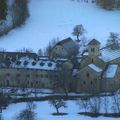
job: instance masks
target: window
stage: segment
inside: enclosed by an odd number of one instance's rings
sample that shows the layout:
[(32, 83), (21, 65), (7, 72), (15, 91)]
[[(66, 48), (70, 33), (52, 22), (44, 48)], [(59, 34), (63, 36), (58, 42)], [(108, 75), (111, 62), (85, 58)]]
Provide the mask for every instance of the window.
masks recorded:
[(58, 78), (58, 76), (56, 75), (53, 76), (56, 78)]
[(30, 82), (28, 80), (27, 82), (28, 86)]
[(38, 81), (36, 81), (36, 85), (38, 85)]
[(46, 75), (46, 78), (48, 78), (48, 75)]
[(93, 85), (93, 81), (91, 81), (90, 84)]
[(33, 87), (33, 83), (31, 81), (31, 87)]
[(86, 83), (86, 81), (83, 81), (84, 86)]
[(17, 71), (19, 71), (19, 68), (17, 68)]
[(36, 74), (36, 78), (38, 78), (38, 74)]
[(91, 75), (87, 72), (86, 75), (88, 77)]
[(20, 84), (20, 80), (19, 81), (18, 79), (17, 84)]
[(6, 76), (10, 76), (10, 73), (7, 73)]
[(43, 78), (43, 75), (40, 75), (41, 78)]
[(94, 52), (95, 50), (95, 48), (91, 48), (91, 52)]
[(28, 78), (30, 78), (30, 75), (28, 74), (25, 76)]
[(44, 83), (41, 83), (41, 87), (44, 88), (45, 87)]
[(94, 60), (92, 57), (92, 62), (93, 64)]
[(8, 79), (6, 82), (8, 87), (10, 84)]
[(16, 77), (20, 77), (20, 74), (16, 74)]

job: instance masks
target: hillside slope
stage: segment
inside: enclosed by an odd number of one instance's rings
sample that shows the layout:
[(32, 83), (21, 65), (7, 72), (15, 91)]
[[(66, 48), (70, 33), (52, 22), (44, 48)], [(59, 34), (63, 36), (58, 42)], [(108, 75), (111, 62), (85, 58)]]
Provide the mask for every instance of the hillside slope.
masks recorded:
[(83, 24), (85, 28), (87, 31), (85, 35), (86, 35), (88, 39), (95, 37), (96, 38), (104, 44), (107, 37), (108, 37), (110, 31), (111, 32), (116, 32), (120, 33), (120, 23), (119, 25), (120, 17), (120, 11), (107, 11), (102, 9), (91, 3), (85, 3), (77, 2), (77, 0), (74, 2), (70, 0), (30, 0), (29, 4), (30, 16), (25, 25), (20, 28), (13, 30), (7, 35), (3, 37), (0, 38), (0, 48), (4, 48), (10, 51), (14, 51), (25, 47), (26, 48), (32, 48), (36, 52), (39, 48), (43, 48), (42, 49), (48, 44), (51, 39), (58, 37), (62, 39), (66, 37), (72, 36), (71, 33), (74, 26), (78, 24)]

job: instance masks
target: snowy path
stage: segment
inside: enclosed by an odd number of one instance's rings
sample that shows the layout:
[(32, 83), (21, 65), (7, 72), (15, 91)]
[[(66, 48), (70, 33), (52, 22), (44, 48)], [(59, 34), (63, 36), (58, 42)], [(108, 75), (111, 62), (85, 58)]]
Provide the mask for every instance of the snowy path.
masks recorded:
[(34, 49), (36, 51), (40, 48), (44, 48), (48, 43), (51, 39), (58, 37), (61, 39), (71, 36), (71, 33), (74, 26), (78, 24), (83, 24), (87, 31), (86, 35), (89, 38), (97, 37), (96, 38), (104, 43), (109, 34), (109, 32), (116, 32), (120, 33), (120, 23), (119, 25), (120, 17), (120, 11), (106, 11), (97, 7), (95, 4), (82, 3), (78, 2), (73, 2), (70, 0), (30, 0), (29, 5), (30, 13), (30, 17), (27, 21), (26, 25), (16, 29), (12, 31), (6, 36), (0, 38), (0, 48), (4, 48), (10, 51), (14, 51), (25, 47)]

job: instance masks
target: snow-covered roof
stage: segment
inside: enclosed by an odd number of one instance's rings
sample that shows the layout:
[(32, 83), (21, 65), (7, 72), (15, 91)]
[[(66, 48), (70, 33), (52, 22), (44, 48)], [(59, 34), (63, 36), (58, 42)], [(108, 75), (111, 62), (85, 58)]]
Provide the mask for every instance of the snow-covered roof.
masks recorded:
[(97, 72), (101, 72), (102, 70), (102, 69), (94, 64), (89, 64), (88, 66), (92, 69)]
[(88, 52), (86, 52), (82, 55), (87, 56), (89, 55)]
[[(52, 61), (48, 60), (49, 61), (38, 60), (40, 61), (35, 61), (32, 59), (25, 57), (23, 58), (22, 58), (17, 61), (21, 62), (18, 64), (15, 63), (15, 62), (11, 64), (10, 68), (11, 67), (16, 68), (24, 68), (35, 69), (48, 70), (55, 70), (56, 68), (56, 63)], [(25, 63), (26, 61), (26, 65)]]
[(110, 64), (104, 74), (104, 78), (113, 78), (115, 76), (118, 66), (117, 64), (111, 64), (111, 66)]
[(105, 48), (107, 49), (102, 49), (101, 52), (101, 56), (99, 58), (106, 62), (108, 62), (118, 58), (120, 58), (120, 49), (113, 50), (109, 48)]

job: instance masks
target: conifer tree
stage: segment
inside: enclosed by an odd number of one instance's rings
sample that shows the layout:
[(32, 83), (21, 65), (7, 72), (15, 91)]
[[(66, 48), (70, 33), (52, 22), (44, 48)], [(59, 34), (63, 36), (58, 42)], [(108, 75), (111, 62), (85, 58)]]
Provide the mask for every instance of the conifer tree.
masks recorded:
[(12, 6), (13, 11), (12, 14), (13, 12), (12, 18), (13, 16), (13, 27), (15, 27), (19, 26), (24, 23), (26, 19), (29, 15), (28, 8), (28, 3), (27, 5), (28, 1), (29, 0), (15, 0), (13, 7)]
[(7, 11), (7, 5), (6, 0), (0, 0), (0, 20), (6, 19)]
[(97, 0), (97, 4), (104, 8), (104, 9), (111, 10), (115, 7), (115, 0)]

